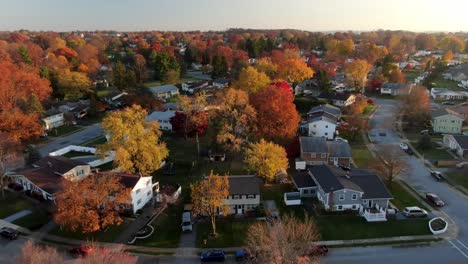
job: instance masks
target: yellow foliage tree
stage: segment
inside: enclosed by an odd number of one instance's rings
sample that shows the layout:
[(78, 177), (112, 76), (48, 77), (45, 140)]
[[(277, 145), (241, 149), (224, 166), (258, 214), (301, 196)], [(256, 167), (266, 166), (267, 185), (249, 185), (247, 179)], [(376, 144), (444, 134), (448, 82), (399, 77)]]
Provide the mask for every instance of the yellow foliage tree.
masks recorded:
[(191, 194), (194, 212), (200, 215), (204, 215), (209, 216), (212, 227), (212, 234), (216, 237), (216, 216), (220, 213), (227, 215), (230, 209), (229, 206), (225, 205), (223, 201), (229, 194), (229, 184), (228, 177), (224, 176), (220, 176), (216, 175), (211, 172), (210, 175), (203, 180), (197, 183), (191, 185)]
[(169, 153), (165, 143), (160, 142), (161, 131), (157, 122), (153, 122), (149, 123), (145, 121), (147, 112), (138, 105), (133, 106), (120, 111), (110, 113), (102, 122), (102, 127), (109, 137), (109, 141), (105, 144), (98, 146), (98, 154), (103, 157), (108, 151), (115, 150), (115, 164), (123, 171), (127, 173), (139, 173), (143, 175), (147, 175), (160, 168), (161, 162), (167, 157)]
[(254, 67), (260, 72), (262, 72), (268, 75), (270, 77), (268, 78), (274, 79), (278, 69), (277, 65), (272, 62), (270, 58), (266, 57), (257, 60)]
[(249, 170), (254, 171), (258, 176), (262, 177), (266, 181), (273, 181), (275, 177), (279, 172), (288, 168), (288, 161), (286, 152), (284, 148), (278, 145), (271, 142), (268, 142), (262, 139), (260, 142), (250, 144), (245, 153), (245, 157), (244, 162)]
[(278, 78), (286, 81), (290, 83), (296, 83), (301, 82), (313, 76), (313, 70), (307, 66), (303, 60), (299, 59), (286, 59), (282, 64), (278, 65)]
[(366, 60), (357, 59), (350, 63), (345, 66), (346, 80), (347, 78), (348, 85), (349, 85), (357, 90), (359, 90), (363, 89), (365, 84), (367, 80), (367, 76), (372, 67)]
[(272, 83), (270, 79), (265, 73), (257, 71), (254, 67), (248, 66), (241, 71), (239, 75), (239, 79), (233, 85), (234, 87), (245, 91), (249, 93), (249, 94), (258, 92), (259, 91), (270, 83)]

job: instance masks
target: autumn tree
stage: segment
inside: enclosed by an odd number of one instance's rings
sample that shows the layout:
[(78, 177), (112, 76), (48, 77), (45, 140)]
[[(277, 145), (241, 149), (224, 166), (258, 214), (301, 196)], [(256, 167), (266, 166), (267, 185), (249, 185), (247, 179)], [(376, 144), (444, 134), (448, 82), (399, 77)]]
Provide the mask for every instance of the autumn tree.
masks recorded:
[(64, 94), (66, 100), (77, 100), (81, 98), (88, 93), (91, 92), (91, 88), (92, 84), (88, 77), (83, 73), (66, 70), (58, 75), (58, 83), (57, 83), (60, 93)]
[(414, 86), (407, 89), (400, 97), (402, 104), (400, 110), (400, 112), (405, 122), (412, 125), (426, 125), (430, 119), (430, 99), (428, 91), (425, 87), (421, 86)]
[(57, 211), (54, 217), (56, 223), (74, 232), (78, 231), (84, 233), (88, 233), (97, 231), (113, 225), (118, 225), (123, 222), (117, 209), (120, 205), (129, 201), (131, 189), (126, 189), (120, 182), (119, 177), (111, 174), (104, 174), (102, 175), (92, 175), (80, 181), (64, 181), (61, 191), (56, 195)]
[(436, 46), (437, 42), (437, 41), (434, 35), (431, 34), (421, 33), (416, 36), (415, 43), (416, 49), (421, 50), (431, 50)]
[(7, 173), (8, 171), (8, 158), (14, 153), (17, 146), (18, 146), (18, 142), (11, 139), (8, 134), (4, 132), (0, 132), (0, 190), (2, 195), (2, 199), (5, 199), (5, 189), (7, 185), (8, 181)]
[(246, 242), (246, 249), (253, 258), (251, 263), (268, 263), (273, 264), (296, 263), (319, 263), (318, 256), (314, 256), (312, 252), (313, 242), (320, 240), (320, 235), (319, 230), (314, 221), (308, 215), (302, 220), (291, 215), (287, 215), (282, 217), (281, 221), (273, 221), (271, 224), (263, 222), (258, 222), (251, 225), (247, 233)]
[(398, 69), (394, 69), (396, 70), (392, 70), (388, 78), (388, 81), (392, 83), (406, 83), (406, 81), (404, 73)]
[(445, 63), (447, 63), (451, 61), (454, 57), (454, 55), (452, 51), (450, 50), (446, 52), (445, 52), (442, 57), (442, 61)]
[(265, 182), (270, 182), (275, 180), (275, 176), (280, 172), (288, 168), (288, 161), (286, 152), (284, 148), (271, 142), (268, 142), (262, 139), (257, 143), (251, 143), (248, 147), (245, 152), (245, 157), (244, 162), (249, 170), (254, 172), (265, 180)]
[(140, 54), (136, 54), (134, 58), (134, 65), (136, 78), (137, 82), (141, 84), (142, 82), (146, 80), (146, 61), (144, 57)]
[(65, 262), (65, 258), (62, 254), (58, 252), (56, 248), (51, 246), (43, 246), (36, 244), (31, 240), (28, 240), (21, 248), (20, 252), (15, 258), (15, 263), (24, 264), (38, 264), (42, 263), (57, 264), (61, 264)]
[(202, 128), (207, 126), (207, 114), (201, 114), (200, 111), (203, 111), (207, 104), (206, 97), (204, 93), (200, 93), (195, 95), (194, 97), (183, 96), (179, 96), (180, 101), (179, 103), (179, 107), (185, 118), (177, 120), (182, 122), (179, 124), (175, 123), (178, 128), (183, 134), (186, 141), (191, 131), (196, 133)]
[(347, 114), (346, 119), (347, 125), (340, 130), (340, 134), (344, 135), (348, 138), (354, 141), (364, 132), (366, 132), (368, 128), (368, 123), (366, 118), (362, 115), (363, 109), (360, 104), (353, 104), (347, 108)]
[(269, 85), (253, 96), (251, 96), (251, 103), (257, 113), (257, 133), (259, 138), (263, 138), (268, 140), (272, 140), (279, 143), (284, 143), (292, 139), (296, 134), (298, 126), (300, 121), (300, 117), (293, 102), (294, 98), (292, 91), (279, 88), (274, 85)]
[(127, 69), (124, 64), (120, 61), (118, 61), (115, 65), (112, 72), (113, 80), (113, 84), (121, 91), (129, 90), (129, 89), (134, 87), (136, 84), (136, 77), (135, 73), (131, 69)]
[(176, 112), (175, 116), (170, 120), (172, 125), (173, 131), (187, 135), (203, 134), (206, 130), (208, 126), (208, 116), (206, 112), (202, 110), (191, 110), (190, 116), (190, 120), (187, 120), (187, 115), (183, 112)]
[(270, 79), (274, 79), (276, 75), (278, 70), (278, 66), (272, 62), (270, 58), (266, 57), (257, 60), (254, 66), (259, 72), (262, 72), (266, 74)]
[(191, 184), (191, 193), (193, 208), (195, 214), (208, 216), (210, 219), (212, 230), (212, 235), (216, 237), (216, 218), (219, 213), (226, 215), (229, 213), (230, 208), (223, 202), (229, 194), (229, 184), (228, 177), (215, 175), (211, 172), (209, 176), (197, 183)]
[(457, 52), (461, 52), (465, 49), (465, 45), (464, 40), (459, 37), (454, 35), (448, 34), (450, 35), (446, 35), (443, 39), (442, 38), (438, 44), (438, 46), (442, 49), (447, 51), (451, 51), (455, 53)]
[(357, 90), (362, 90), (364, 87), (367, 81), (367, 76), (372, 67), (368, 62), (364, 60), (358, 59), (359, 60), (354, 60), (354, 61), (345, 65), (345, 69), (346, 79), (349, 85)]
[(221, 100), (219, 103), (220, 107), (216, 113), (216, 117), (218, 128), (218, 133), (216, 138), (217, 142), (227, 150), (238, 153), (248, 140), (249, 136), (253, 135), (255, 129), (256, 115), (256, 111), (249, 103), (249, 96), (245, 91), (232, 88), (230, 88), (221, 96)]
[(173, 69), (166, 71), (164, 78), (164, 83), (167, 84), (177, 84), (181, 82), (180, 79), (180, 72), (177, 70), (171, 70)]
[(285, 80), (291, 83), (298, 83), (303, 81), (313, 76), (313, 72), (302, 59), (288, 59), (283, 63), (278, 66), (278, 78)]
[(239, 75), (239, 79), (233, 83), (233, 87), (243, 90), (250, 94), (258, 92), (266, 86), (272, 81), (270, 79), (265, 73), (257, 71), (254, 67), (249, 66), (243, 69), (242, 69)]
[(110, 246), (104, 247), (95, 243), (91, 243), (89, 246), (93, 248), (92, 254), (87, 255), (86, 258), (82, 258), (78, 259), (77, 264), (112, 264), (116, 263), (123, 264), (137, 264), (138, 257), (134, 255), (130, 254), (125, 251), (125, 247), (122, 245)]
[(217, 56), (217, 55), (213, 57), (212, 62), (212, 66), (213, 68), (211, 76), (214, 79), (221, 77), (226, 77), (228, 73), (228, 64), (226, 58), (223, 56)]
[(390, 184), (398, 177), (403, 175), (408, 171), (409, 167), (406, 156), (402, 155), (401, 150), (393, 146), (387, 145), (378, 148), (377, 154), (380, 160), (372, 165), (372, 169), (380, 176)]
[(107, 143), (98, 146), (98, 152), (100, 156), (105, 156), (108, 151), (115, 150), (115, 157), (114, 162), (123, 172), (130, 173), (139, 173), (142, 175), (147, 175), (160, 168), (161, 163), (168, 155), (168, 150), (165, 143), (160, 141), (161, 133), (158, 122), (146, 123), (147, 112), (138, 105), (133, 106), (120, 111), (110, 113), (103, 119), (102, 126), (109, 139)]
[(180, 67), (175, 58), (168, 53), (168, 52), (165, 51), (158, 54), (157, 55), (154, 60), (155, 76), (157, 80), (165, 81), (166, 73), (170, 70), (174, 70), (179, 71)]

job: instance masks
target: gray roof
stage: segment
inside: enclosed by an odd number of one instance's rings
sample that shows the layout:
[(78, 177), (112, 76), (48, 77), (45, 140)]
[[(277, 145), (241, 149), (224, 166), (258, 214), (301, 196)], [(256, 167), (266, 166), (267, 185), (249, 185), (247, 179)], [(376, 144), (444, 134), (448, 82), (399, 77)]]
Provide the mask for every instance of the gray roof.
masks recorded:
[(178, 88), (176, 86), (172, 85), (164, 85), (160, 86), (157, 86), (148, 88), (150, 89), (152, 93), (156, 94), (160, 93), (164, 93), (172, 91), (178, 91)]
[(453, 135), (453, 137), (458, 144), (462, 149), (468, 149), (468, 136), (460, 135)]
[(352, 182), (358, 186), (364, 193), (362, 197), (364, 199), (376, 199), (380, 198), (387, 199), (393, 198), (388, 190), (385, 185), (378, 176), (372, 173), (367, 170), (361, 169), (351, 169), (351, 177), (345, 179), (348, 181)]
[(325, 165), (314, 165), (316, 166), (311, 166), (308, 168), (312, 175), (315, 180), (325, 193), (328, 193), (339, 190), (344, 189), (344, 187), (335, 174), (332, 167)]
[(225, 78), (218, 78), (214, 80), (213, 83), (226, 84), (228, 84), (230, 80)]
[(383, 83), (381, 87), (381, 89), (387, 89), (396, 90), (403, 89), (407, 87), (407, 85), (402, 83)]
[(457, 115), (456, 115), (453, 113), (448, 112), (445, 108), (440, 108), (442, 109), (433, 110), (431, 114), (432, 118), (435, 118), (447, 115), (451, 115), (459, 118), (463, 120), (463, 118)]
[(54, 108), (52, 108), (50, 109), (45, 111), (45, 115), (43, 116), (48, 117), (50, 117), (56, 115), (62, 114), (63, 113)]
[(350, 146), (347, 142), (341, 141), (328, 141), (327, 144), (328, 148), (328, 152), (331, 157), (351, 157), (351, 150)]
[(292, 179), (297, 189), (298, 188), (307, 188), (316, 187), (316, 185), (309, 173), (308, 171), (297, 171), (292, 174)]
[(169, 110), (167, 111), (155, 111), (150, 114), (146, 117), (146, 122), (151, 122), (161, 120), (170, 120), (170, 118), (174, 117), (176, 112), (177, 111)]
[(341, 111), (340, 108), (333, 106), (329, 104), (323, 104), (325, 105), (320, 105), (313, 107), (309, 110), (307, 114), (321, 113), (323, 112), (327, 113), (336, 117), (338, 117), (341, 115)]
[(300, 142), (301, 152), (314, 153), (328, 153), (328, 149), (326, 139), (323, 137), (300, 137), (299, 140)]
[(254, 195), (252, 194), (259, 195), (260, 193), (259, 180), (255, 176), (249, 175), (245, 175), (241, 176), (227, 176), (229, 181), (229, 194), (232, 195)]
[(322, 113), (316, 112), (318, 113), (311, 114), (310, 113), (307, 119), (308, 124), (309, 123), (318, 121), (322, 120), (327, 121), (333, 124), (337, 123), (338, 119), (337, 117), (331, 114), (324, 112), (320, 112)]

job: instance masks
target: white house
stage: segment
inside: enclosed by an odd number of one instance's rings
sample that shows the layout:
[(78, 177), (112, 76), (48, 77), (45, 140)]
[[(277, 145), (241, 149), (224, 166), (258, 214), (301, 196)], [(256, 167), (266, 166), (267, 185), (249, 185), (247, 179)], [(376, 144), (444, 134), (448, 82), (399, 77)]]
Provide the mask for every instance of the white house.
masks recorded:
[(402, 94), (406, 89), (404, 88), (407, 88), (407, 85), (400, 83), (383, 83), (381, 89), (381, 94), (384, 95), (392, 95), (394, 96)]
[(443, 142), (445, 146), (446, 146), (453, 151), (460, 157), (463, 158), (468, 157), (468, 136), (464, 135), (450, 135), (446, 134), (443, 138)]
[(445, 88), (432, 88), (431, 91), (431, 97), (436, 100), (462, 100), (466, 98), (467, 96), (468, 95), (464, 93), (466, 92), (459, 92), (453, 91), (449, 89)]
[(195, 81), (191, 81), (183, 83), (182, 84), (182, 91), (184, 91), (188, 93), (193, 94), (198, 90), (200, 90), (207, 87), (208, 85), (208, 81), (201, 81), (193, 82)]
[(45, 200), (55, 200), (54, 194), (60, 190), (63, 181), (79, 181), (89, 176), (91, 172), (91, 166), (85, 163), (80, 161), (59, 156), (48, 156), (33, 164), (34, 168), (20, 171), (7, 176), (14, 181), (14, 182), (22, 186), (24, 190), (29, 191)]
[(172, 85), (164, 85), (160, 86), (150, 87), (149, 89), (153, 94), (156, 98), (161, 99), (166, 99), (175, 96), (179, 94), (179, 90), (176, 86)]
[(131, 211), (135, 214), (139, 210), (143, 208), (147, 203), (151, 201), (155, 193), (159, 192), (159, 182), (153, 183), (152, 180), (152, 176), (143, 176), (127, 174), (120, 173), (114, 174), (113, 175), (119, 178), (121, 184), (127, 188), (131, 189), (131, 197), (127, 204), (123, 207)]
[(170, 121), (172, 117), (174, 117), (176, 113), (177, 112), (172, 110), (168, 110), (166, 111), (155, 111), (148, 115), (146, 119), (147, 122), (151, 122), (156, 121), (159, 123), (161, 130), (172, 131), (172, 125)]
[(260, 204), (260, 193), (259, 180), (255, 176), (249, 175), (243, 176), (228, 176), (229, 186), (229, 195), (227, 199), (224, 199), (223, 203), (231, 208), (230, 214), (243, 214), (247, 212), (255, 210)]
[(310, 117), (301, 125), (301, 129), (307, 136), (316, 137), (324, 137), (330, 140), (334, 138), (336, 131), (337, 123), (337, 119), (325, 113)]
[(65, 121), (64, 117), (64, 113), (54, 109), (49, 109), (51, 110), (47, 110), (45, 115), (42, 119), (43, 123), (44, 121), (45, 130), (48, 130), (59, 127), (64, 125), (64, 121)]

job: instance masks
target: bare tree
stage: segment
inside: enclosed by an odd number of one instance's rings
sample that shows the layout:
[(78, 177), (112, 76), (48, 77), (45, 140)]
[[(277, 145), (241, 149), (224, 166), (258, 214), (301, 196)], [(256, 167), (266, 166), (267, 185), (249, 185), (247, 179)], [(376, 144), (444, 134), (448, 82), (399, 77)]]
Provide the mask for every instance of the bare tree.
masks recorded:
[(250, 226), (246, 241), (246, 245), (247, 251), (251, 254), (252, 258), (251, 263), (287, 264), (304, 263), (318, 263), (318, 257), (311, 254), (311, 242), (319, 240), (319, 234), (318, 229), (312, 219), (307, 216), (303, 221), (292, 216), (285, 216), (280, 220), (270, 223), (256, 223)]
[(398, 177), (404, 174), (408, 171), (409, 166), (406, 160), (406, 156), (402, 154), (398, 148), (388, 145), (380, 147), (377, 151), (377, 155), (379, 156), (380, 161), (376, 162), (372, 167), (373, 170), (390, 184)]
[(25, 264), (40, 264), (44, 263), (53, 264), (59, 264), (64, 263), (64, 258), (55, 248), (48, 246), (41, 246), (33, 243), (32, 240), (28, 240), (21, 249), (20, 254), (16, 258), (16, 263)]
[(86, 256), (86, 258), (83, 258), (76, 262), (79, 264), (112, 264), (116, 263), (125, 264), (133, 264), (137, 263), (137, 257), (132, 255), (125, 252), (125, 247), (122, 245), (118, 245), (110, 247), (101, 247), (97, 244), (91, 243), (90, 245), (93, 249), (93, 253)]

